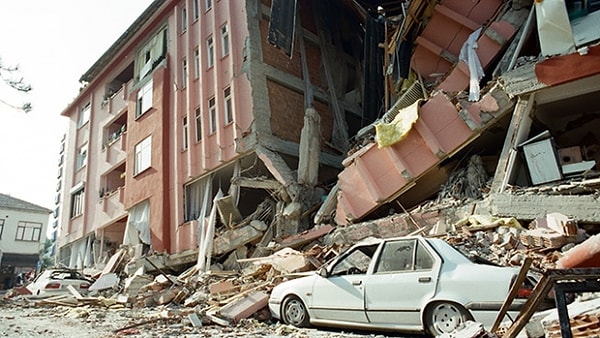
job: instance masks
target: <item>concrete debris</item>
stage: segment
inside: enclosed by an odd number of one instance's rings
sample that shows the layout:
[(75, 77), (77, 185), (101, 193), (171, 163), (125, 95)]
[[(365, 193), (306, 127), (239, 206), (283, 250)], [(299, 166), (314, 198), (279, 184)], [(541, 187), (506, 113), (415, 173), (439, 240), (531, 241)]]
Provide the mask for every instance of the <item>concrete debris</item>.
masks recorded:
[[(532, 260), (531, 270), (542, 275), (550, 270), (600, 266), (600, 235), (594, 225), (600, 222), (597, 210), (600, 187), (600, 143), (593, 132), (598, 126), (589, 123), (599, 113), (581, 108), (596, 101), (598, 89), (581, 91), (550, 87), (571, 81), (574, 87), (585, 87), (584, 77), (597, 84), (599, 46), (589, 46), (585, 53), (573, 53), (571, 31), (562, 40), (540, 22), (570, 27), (567, 13), (560, 1), (535, 1), (541, 54), (547, 57), (521, 55), (522, 46), (509, 46), (529, 15), (530, 1), (492, 1), (480, 6), (478, 1), (430, 2), (408, 1), (406, 27), (426, 22), (412, 48), (410, 71), (386, 80), (385, 117), (396, 116), (375, 126), (380, 147), (375, 147), (370, 125), (346, 159), (335, 165), (344, 166), (330, 192), (321, 194), (319, 178), (322, 152), (321, 136), (321, 118), (316, 108), (306, 108), (297, 170), (290, 167), (288, 156), (260, 144), (256, 146), (256, 154), (269, 177), (234, 177), (231, 182), (238, 187), (264, 189), (270, 197), (253, 201), (256, 211), (244, 218), (248, 206), (236, 203), (236, 195), (216, 196), (210, 218), (200, 219), (198, 247), (189, 257), (198, 259), (175, 265), (157, 263), (161, 254), (145, 255), (142, 245), (117, 248), (85, 295), (70, 287), (69, 293), (43, 298), (26, 295), (17, 289), (7, 292), (5, 299), (34, 306), (69, 307), (64, 315), (74, 319), (88, 316), (90, 307), (114, 310), (152, 309), (160, 312), (114, 331), (116, 335), (135, 334), (162, 321), (176, 328), (241, 325), (250, 320), (265, 322), (270, 319), (266, 307), (270, 290), (281, 280), (315, 270), (353, 244), (368, 237), (388, 238), (416, 234), (441, 237), (474, 261), (516, 267)], [(570, 321), (575, 336), (600, 335), (600, 301), (596, 298), (569, 304)], [(530, 337), (559, 337), (561, 324), (553, 311), (534, 314), (527, 329)], [(495, 333), (486, 332), (481, 323), (468, 322), (460, 329), (443, 337), (497, 337)], [(491, 68), (504, 50), (512, 64), (500, 79), (487, 75), (483, 84), (483, 68)], [(338, 104), (330, 67), (333, 58), (323, 59), (332, 106)], [(585, 197), (587, 209), (580, 207), (578, 217), (570, 216), (565, 202), (580, 206)], [(347, 150), (348, 135), (338, 135), (333, 148)], [(326, 47), (324, 30), (308, 31)], [(459, 59), (464, 41), (470, 36), (468, 57)], [(571, 91), (569, 100), (555, 108), (550, 106)], [(294, 327), (279, 326), (280, 335), (295, 333)], [(336, 132), (347, 132), (343, 121), (335, 121)], [(588, 67), (581, 66), (583, 56), (595, 57)], [(408, 95), (412, 91), (394, 92), (403, 87), (415, 89), (419, 95)], [(458, 18), (457, 32), (447, 31)], [(407, 30), (398, 41), (409, 41)], [(530, 134), (551, 127), (535, 137)], [(536, 96), (530, 91), (547, 89)], [(530, 207), (521, 202), (531, 197)], [(524, 26), (521, 38), (528, 40)], [(388, 138), (381, 132), (389, 126)], [(478, 14), (463, 17), (461, 12)], [(397, 102), (388, 110), (393, 97)], [(580, 97), (585, 103), (575, 106)], [(562, 114), (561, 120), (549, 121)], [(388, 35), (383, 45), (388, 49)]]

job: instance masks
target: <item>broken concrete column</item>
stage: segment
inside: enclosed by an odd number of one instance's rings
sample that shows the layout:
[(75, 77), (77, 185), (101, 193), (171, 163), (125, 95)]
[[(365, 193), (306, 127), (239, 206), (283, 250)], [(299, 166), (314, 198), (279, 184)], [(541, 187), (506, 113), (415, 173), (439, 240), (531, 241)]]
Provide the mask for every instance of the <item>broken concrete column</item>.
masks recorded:
[(304, 125), (301, 134), (299, 154), (298, 175), (298, 183), (313, 188), (317, 183), (318, 177), (320, 146), (320, 117), (317, 111), (313, 108), (307, 108), (305, 112), (304, 121)]

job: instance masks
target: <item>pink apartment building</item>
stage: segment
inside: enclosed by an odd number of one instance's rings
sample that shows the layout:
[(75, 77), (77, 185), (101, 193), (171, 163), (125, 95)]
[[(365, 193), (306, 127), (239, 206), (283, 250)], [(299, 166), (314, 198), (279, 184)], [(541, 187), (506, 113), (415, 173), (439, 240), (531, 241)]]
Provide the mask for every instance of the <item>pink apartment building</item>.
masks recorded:
[[(324, 232), (335, 227), (356, 240), (371, 235), (400, 235), (396, 214), (435, 196), (456, 169), (474, 154), (484, 158), (491, 181), (490, 194), (476, 212), (531, 220), (557, 209), (582, 221), (600, 223), (595, 196), (540, 196), (543, 201), (512, 193), (508, 187), (523, 187), (566, 179), (600, 166), (600, 138), (595, 101), (599, 92), (600, 48), (595, 24), (600, 8), (594, 5), (585, 16), (571, 8), (554, 8), (544, 2), (493, 0), (472, 1), (450, 0), (379, 1), (375, 0), (155, 0), (81, 78), (83, 89), (62, 114), (71, 120), (61, 153), (58, 215), (60, 262), (73, 267), (87, 267), (106, 260), (122, 244), (138, 255), (147, 253), (164, 254), (179, 265), (195, 262), (205, 237), (214, 234), (213, 254), (225, 259), (225, 254), (251, 244), (241, 255), (260, 255), (269, 242), (281, 240), (321, 224), (333, 225), (316, 229)], [(545, 158), (539, 173), (524, 149), (532, 141), (543, 141)], [(382, 144), (378, 126), (401, 126), (408, 119), (411, 126)], [(535, 24), (533, 12), (546, 17), (541, 22), (563, 18), (556, 32)], [(572, 29), (573, 36), (556, 43), (554, 35)], [(366, 222), (392, 216), (387, 227)], [(439, 219), (456, 217), (439, 212)]]
[[(316, 153), (319, 182), (328, 182), (335, 178), (347, 149), (349, 129), (357, 130), (372, 119), (363, 115), (360, 105), (361, 85), (355, 71), (361, 69), (360, 16), (342, 1), (329, 4), (327, 9), (320, 1), (299, 1), (296, 12), (281, 1), (156, 0), (80, 79), (84, 86), (74, 101), (61, 114), (71, 119), (66, 141), (64, 172), (59, 190), (61, 205), (59, 221), (60, 262), (75, 267), (89, 266), (107, 257), (123, 243), (138, 248), (140, 254), (147, 252), (174, 254), (187, 252), (198, 247), (198, 224), (208, 217), (216, 194), (221, 190), (224, 203), (235, 206), (236, 212), (230, 215), (230, 223), (253, 213), (262, 202), (269, 200), (275, 211), (291, 207), (302, 212), (323, 195), (313, 178), (311, 184), (299, 183), (296, 174), (299, 163), (300, 141), (306, 108), (314, 108), (320, 119)], [(271, 213), (266, 223), (277, 223), (274, 233), (294, 232), (307, 227), (307, 221), (298, 219), (291, 230)], [(326, 22), (324, 15), (331, 9), (344, 14)], [(324, 66), (324, 52), (337, 60)], [(289, 32), (299, 28), (294, 42)], [(270, 25), (271, 16), (276, 16), (278, 23)], [(336, 111), (330, 108), (332, 100), (336, 100)]]

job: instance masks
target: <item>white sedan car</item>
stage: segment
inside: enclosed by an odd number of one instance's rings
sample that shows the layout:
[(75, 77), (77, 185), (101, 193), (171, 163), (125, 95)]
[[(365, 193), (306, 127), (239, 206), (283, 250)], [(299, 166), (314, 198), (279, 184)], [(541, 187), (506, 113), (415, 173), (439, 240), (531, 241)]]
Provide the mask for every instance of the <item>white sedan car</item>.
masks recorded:
[[(506, 298), (518, 272), (518, 268), (501, 267), (474, 263), (441, 239), (418, 237), (403, 237), (391, 239), (372, 239), (361, 242), (342, 254), (326, 267), (311, 275), (281, 283), (272, 290), (269, 301), (269, 308), (273, 317), (291, 325), (302, 327), (311, 324), (315, 325), (414, 332), (424, 332), (437, 336), (452, 331), (467, 320), (474, 320), (490, 327)], [(525, 299), (514, 299), (512, 311), (523, 304)], [(518, 294), (528, 294), (526, 289)]]
[(51, 295), (63, 293), (69, 293), (67, 286), (71, 285), (80, 293), (86, 293), (93, 282), (93, 281), (77, 271), (69, 269), (47, 269), (37, 276), (32, 283), (25, 286), (34, 295)]

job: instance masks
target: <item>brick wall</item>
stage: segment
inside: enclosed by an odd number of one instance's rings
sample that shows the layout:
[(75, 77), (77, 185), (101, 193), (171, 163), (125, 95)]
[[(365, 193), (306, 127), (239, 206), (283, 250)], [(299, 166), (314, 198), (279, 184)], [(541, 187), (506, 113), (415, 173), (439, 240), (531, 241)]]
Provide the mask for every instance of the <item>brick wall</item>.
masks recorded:
[[(303, 94), (272, 81), (267, 81), (271, 114), (270, 122), (273, 135), (283, 139), (299, 143), (302, 129), (304, 122), (304, 98)], [(332, 117), (327, 104), (318, 101), (314, 101), (314, 108), (318, 111), (321, 118), (321, 139), (327, 141), (331, 139), (333, 123)]]

